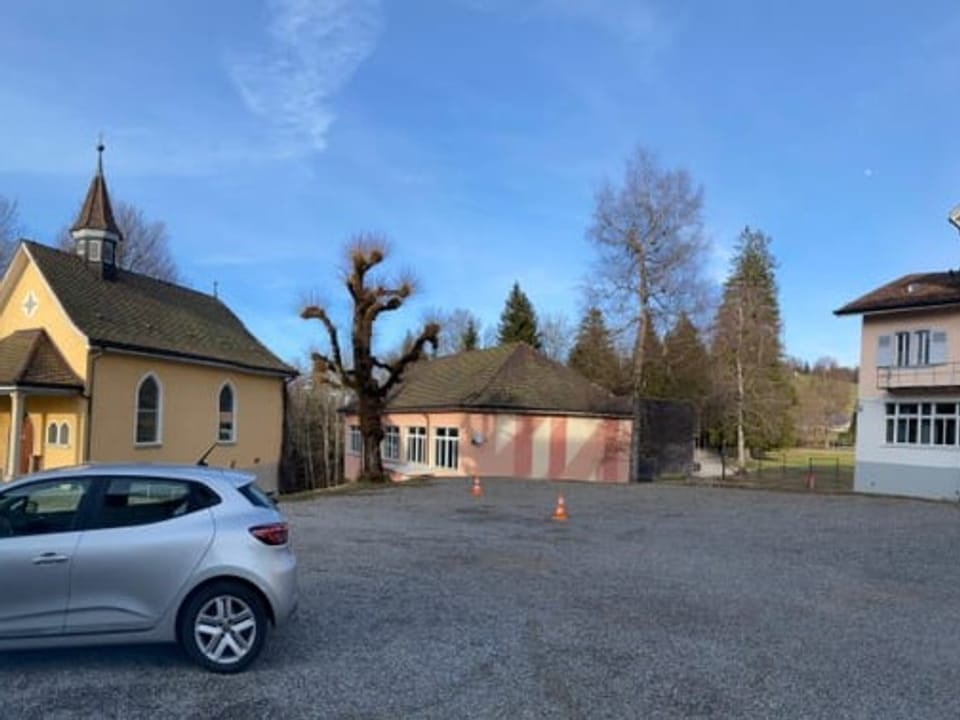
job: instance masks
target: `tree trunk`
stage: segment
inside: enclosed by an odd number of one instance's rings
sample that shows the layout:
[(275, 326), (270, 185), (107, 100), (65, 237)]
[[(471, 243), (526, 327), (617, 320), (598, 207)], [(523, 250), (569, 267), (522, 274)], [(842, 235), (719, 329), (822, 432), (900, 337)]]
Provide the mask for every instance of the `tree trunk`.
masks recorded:
[(363, 441), (362, 460), (360, 478), (369, 482), (386, 482), (388, 478), (385, 474), (382, 461), (381, 450), (381, 445), (384, 435), (381, 418), (382, 410), (379, 402), (373, 401), (369, 398), (360, 398), (358, 402), (358, 411), (361, 433)]
[(738, 472), (743, 473), (746, 466), (745, 425), (745, 383), (742, 357), (744, 328), (742, 296), (738, 305), (738, 344), (736, 354), (737, 394), (736, 404), (737, 420), (737, 456)]

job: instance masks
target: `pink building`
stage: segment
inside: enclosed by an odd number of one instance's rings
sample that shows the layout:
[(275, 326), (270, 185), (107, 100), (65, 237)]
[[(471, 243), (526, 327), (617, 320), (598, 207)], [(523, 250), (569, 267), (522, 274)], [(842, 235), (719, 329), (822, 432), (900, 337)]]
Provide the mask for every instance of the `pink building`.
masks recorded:
[[(628, 482), (631, 424), (629, 403), (583, 378), (578, 372), (544, 357), (525, 344), (511, 344), (422, 362), (410, 368), (401, 387), (388, 402), (382, 453), (387, 469), (397, 478), (425, 475), (455, 477), (473, 476), (579, 480), (601, 482)], [(347, 414), (346, 478), (359, 475), (362, 441), (356, 415)]]

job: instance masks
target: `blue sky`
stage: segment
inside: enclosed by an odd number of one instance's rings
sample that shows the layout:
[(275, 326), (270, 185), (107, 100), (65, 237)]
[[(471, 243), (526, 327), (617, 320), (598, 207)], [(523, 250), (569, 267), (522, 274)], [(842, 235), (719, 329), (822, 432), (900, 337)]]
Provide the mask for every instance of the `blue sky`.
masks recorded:
[(337, 268), (346, 238), (359, 231), (384, 232), (393, 242), (393, 268), (414, 271), (422, 283), (419, 298), (381, 330), (383, 345), (393, 344), (431, 308), (468, 308), (494, 326), (513, 280), (519, 281), (540, 314), (563, 314), (576, 323), (592, 251), (585, 238), (596, 188), (604, 179), (619, 180), (625, 159), (639, 143), (653, 149), (666, 167), (684, 167), (704, 186), (706, 227), (713, 249), (702, 261), (711, 278), (722, 280), (736, 235), (747, 223), (773, 236), (787, 353), (810, 360), (829, 354), (850, 365), (858, 362), (858, 321), (833, 317), (832, 309), (903, 273), (960, 266), (960, 238), (945, 216), (960, 200), (960, 7), (954, 2), (660, 2), (649, 0), (295, 0), (135, 3), (102, 0), (40, 1), (0, 5), (0, 194), (17, 199), (27, 236), (48, 242), (74, 217), (95, 164), (94, 144), (102, 130), (108, 147), (104, 160), (111, 192), (167, 223), (176, 259), (188, 284), (209, 292), (213, 286), (256, 334), (285, 359), (297, 360), (322, 339), (320, 325), (296, 317), (305, 297), (345, 310)]

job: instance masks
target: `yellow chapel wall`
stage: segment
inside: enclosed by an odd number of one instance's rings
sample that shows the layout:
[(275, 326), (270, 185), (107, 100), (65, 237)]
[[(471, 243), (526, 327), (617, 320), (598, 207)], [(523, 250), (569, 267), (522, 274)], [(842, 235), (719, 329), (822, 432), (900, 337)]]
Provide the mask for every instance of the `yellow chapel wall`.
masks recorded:
[[(90, 459), (99, 462), (125, 461), (195, 463), (217, 439), (219, 414), (219, 393), (224, 383), (230, 381), (235, 391), (235, 443), (219, 443), (206, 459), (209, 465), (252, 470), (265, 489), (276, 489), (282, 438), (284, 379), (274, 376), (254, 375), (224, 368), (111, 352), (99, 355), (94, 351), (92, 382), (93, 405), (91, 422)], [(136, 393), (141, 381), (149, 373), (153, 373), (161, 385), (161, 443), (151, 446), (137, 446), (135, 442)]]
[[(86, 379), (87, 365), (87, 338), (76, 328), (63, 311), (59, 303), (34, 263), (28, 261), (22, 274), (17, 280), (6, 306), (0, 310), (0, 337), (4, 337), (18, 330), (43, 328), (63, 355), (70, 368), (82, 379)], [(36, 300), (36, 307), (29, 315), (24, 309), (24, 304), (31, 290)]]

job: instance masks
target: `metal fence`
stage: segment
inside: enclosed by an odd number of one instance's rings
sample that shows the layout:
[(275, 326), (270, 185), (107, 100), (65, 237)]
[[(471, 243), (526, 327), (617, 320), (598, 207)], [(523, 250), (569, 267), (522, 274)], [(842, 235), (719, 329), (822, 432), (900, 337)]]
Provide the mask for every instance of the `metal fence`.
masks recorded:
[(742, 480), (761, 485), (779, 487), (786, 489), (810, 489), (830, 491), (852, 491), (854, 469), (850, 457), (846, 455), (806, 455), (794, 453), (768, 453), (758, 458), (752, 458), (748, 460), (745, 474), (738, 474), (735, 459), (723, 454), (721, 456), (722, 465), (721, 480)]

